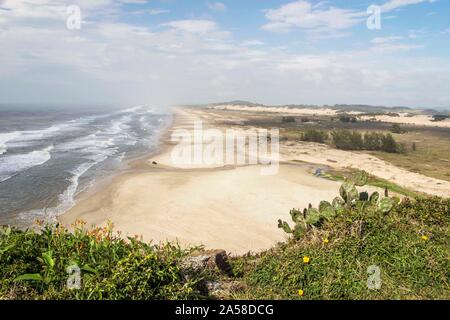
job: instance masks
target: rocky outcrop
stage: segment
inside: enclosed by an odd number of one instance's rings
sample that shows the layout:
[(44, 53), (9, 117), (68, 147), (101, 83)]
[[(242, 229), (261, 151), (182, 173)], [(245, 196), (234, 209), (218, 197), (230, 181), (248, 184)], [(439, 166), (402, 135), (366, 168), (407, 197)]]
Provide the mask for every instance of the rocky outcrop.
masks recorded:
[(243, 285), (237, 281), (233, 281), (228, 278), (233, 273), (232, 268), (228, 260), (228, 256), (225, 250), (208, 250), (194, 253), (182, 260), (181, 265), (183, 277), (187, 280), (195, 274), (204, 273), (208, 271), (223, 273), (223, 277), (219, 280), (214, 280), (206, 279), (199, 283), (199, 290), (201, 294), (211, 297), (229, 297), (232, 293), (242, 289)]
[(210, 250), (199, 252), (189, 256), (182, 261), (181, 265), (183, 270), (186, 275), (193, 272), (197, 273), (209, 268), (213, 269), (217, 269), (228, 275), (232, 275), (232, 270), (231, 266), (228, 261), (228, 256), (225, 250)]

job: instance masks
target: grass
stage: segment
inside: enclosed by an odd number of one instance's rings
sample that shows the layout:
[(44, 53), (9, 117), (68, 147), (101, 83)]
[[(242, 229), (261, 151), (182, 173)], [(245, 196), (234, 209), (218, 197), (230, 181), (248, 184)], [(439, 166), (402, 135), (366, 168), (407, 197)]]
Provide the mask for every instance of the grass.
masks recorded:
[[(255, 256), (237, 258), (233, 262), (244, 282), (248, 284), (248, 290), (235, 294), (232, 298), (257, 299), (450, 299), (449, 231), (450, 201), (431, 198), (402, 203), (387, 216), (367, 213), (362, 217), (355, 211), (348, 211), (320, 229), (310, 232), (302, 241), (279, 244), (276, 248)], [(373, 265), (380, 267), (382, 284), (379, 290), (368, 290), (367, 282), (369, 275), (366, 270)], [(363, 221), (363, 231), (359, 233), (354, 231), (356, 221)], [(309, 263), (304, 263), (303, 257), (309, 257)], [(302, 296), (298, 295), (299, 290), (304, 291)]]
[[(98, 300), (109, 299), (118, 300), (141, 299), (193, 299), (199, 296), (195, 289), (201, 275), (195, 276), (186, 281), (182, 277), (179, 261), (191, 252), (172, 245), (154, 246), (129, 237), (128, 242), (120, 238), (120, 233), (113, 232), (111, 226), (86, 230), (80, 222), (73, 233), (58, 226), (48, 226), (37, 232), (29, 230), (23, 231), (8, 227), (0, 228), (0, 299), (93, 299)], [(76, 268), (82, 273), (82, 287), (78, 290), (69, 289), (67, 283)], [(66, 269), (72, 266), (72, 270)]]
[[(72, 233), (58, 226), (46, 227), (41, 232), (23, 231), (8, 227), (0, 228), (0, 299), (109, 299), (118, 300), (141, 299), (365, 299), (450, 299), (450, 223), (450, 199), (421, 197), (415, 200), (405, 199), (388, 214), (383, 214), (370, 210), (360, 211), (352, 207), (320, 226), (312, 228), (300, 241), (290, 240), (260, 254), (250, 254), (230, 259), (234, 272), (229, 276), (209, 270), (185, 277), (182, 268), (181, 260), (199, 248), (186, 250), (170, 244), (154, 246), (130, 237), (126, 242), (110, 227), (87, 230), (79, 223)], [(223, 292), (218, 296), (210, 296), (201, 290), (204, 279), (238, 284), (237, 288)], [(66, 284), (70, 275), (65, 268), (75, 264), (80, 267), (82, 274), (81, 289), (69, 290)], [(368, 268), (373, 265), (379, 267), (382, 284), (379, 290), (368, 290)]]
[[(377, 151), (364, 151), (401, 168), (435, 178), (450, 181), (450, 128), (428, 127), (400, 125), (407, 132), (402, 134), (392, 134), (395, 140), (405, 145), (405, 154), (394, 154)], [(344, 129), (357, 131), (362, 133), (371, 132), (391, 133), (392, 124), (387, 122), (369, 121), (359, 121), (355, 123), (344, 123), (339, 121), (336, 116), (312, 115), (305, 116), (301, 115), (295, 116), (296, 123), (282, 123), (282, 117), (290, 115), (259, 112), (246, 112), (244, 124), (236, 119), (242, 119), (242, 112), (227, 110), (207, 110), (218, 119), (227, 119), (227, 122), (216, 121), (218, 125), (223, 124), (245, 127), (280, 128), (280, 140), (300, 141), (301, 133), (309, 129), (323, 130), (327, 132), (337, 129)], [(306, 117), (312, 122), (304, 123), (300, 122), (302, 117)], [(412, 150), (412, 143), (416, 143), (416, 151)], [(331, 140), (326, 142), (331, 145)]]
[[(412, 131), (402, 134), (394, 134), (394, 138), (398, 141), (406, 145), (406, 153), (395, 155), (382, 152), (370, 152), (375, 156), (402, 168), (434, 178), (450, 181), (450, 129), (444, 130), (422, 130)], [(412, 143), (416, 143), (416, 151), (412, 150)]]
[[(366, 185), (382, 188), (382, 189), (387, 188), (391, 192), (401, 195), (414, 198), (424, 196), (424, 194), (417, 192), (411, 190), (400, 186), (387, 180), (379, 178), (370, 174)], [(347, 178), (356, 173), (358, 170), (353, 169), (349, 169), (344, 171), (344, 170), (340, 171), (336, 170), (330, 170), (321, 175), (323, 177), (331, 180), (338, 181), (343, 181)]]

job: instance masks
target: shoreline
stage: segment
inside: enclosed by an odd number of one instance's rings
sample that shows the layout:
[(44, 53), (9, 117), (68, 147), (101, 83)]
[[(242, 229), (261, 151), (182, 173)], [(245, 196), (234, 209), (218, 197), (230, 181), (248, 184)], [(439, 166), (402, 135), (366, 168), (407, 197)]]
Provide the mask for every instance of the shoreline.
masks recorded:
[[(171, 152), (174, 145), (170, 140), (171, 134), (176, 129), (192, 130), (194, 121), (201, 119), (205, 128), (231, 129), (233, 125), (217, 124), (212, 114), (202, 109), (179, 108), (174, 111), (171, 125), (162, 134), (155, 150), (128, 162), (129, 169), (118, 173), (108, 181), (82, 194), (73, 208), (58, 217), (58, 221), (67, 226), (80, 219), (86, 222), (88, 226), (104, 226), (109, 220), (126, 236), (142, 236), (145, 241), (151, 241), (155, 243), (176, 242), (185, 247), (203, 245), (209, 249), (222, 248), (236, 255), (266, 250), (287, 238), (277, 226), (277, 219), (290, 220), (289, 211), (293, 208), (303, 209), (310, 203), (316, 207), (322, 199), (330, 201), (339, 194), (340, 182), (330, 180), (314, 176), (314, 169), (336, 167), (336, 163), (328, 163), (328, 159), (339, 157), (346, 161), (354, 160), (361, 164), (363, 170), (369, 164), (381, 165), (390, 170), (395, 167), (387, 163), (374, 160), (366, 165), (365, 161), (376, 158), (368, 155), (358, 157), (352, 152), (329, 149), (319, 145), (311, 144), (288, 146), (280, 144), (280, 155), (279, 172), (273, 176), (260, 176), (261, 165), (253, 165), (209, 166), (205, 165), (177, 166), (172, 163)], [(374, 187), (367, 186), (361, 189), (371, 192), (380, 190)], [(151, 161), (156, 161), (158, 165), (153, 165)]]
[[(165, 131), (161, 138), (157, 151), (129, 162), (130, 169), (118, 173), (108, 181), (80, 195), (74, 207), (57, 218), (62, 225), (69, 226), (80, 218), (89, 225), (102, 226), (110, 221), (127, 236), (141, 235), (145, 240), (157, 242), (175, 241), (184, 246), (204, 245), (208, 248), (223, 248), (235, 254), (242, 254), (250, 251), (257, 252), (270, 248), (278, 242), (285, 240), (286, 236), (277, 227), (277, 219), (289, 219), (289, 212), (293, 207), (300, 208), (307, 207), (309, 203), (316, 205), (323, 199), (332, 200), (338, 193), (340, 183), (313, 176), (314, 169), (323, 165), (287, 163), (280, 163), (279, 174), (272, 176), (260, 176), (260, 165), (179, 168), (170, 164), (170, 152), (173, 146), (170, 141), (171, 132), (176, 129), (190, 127), (193, 120), (200, 118), (196, 111), (175, 110), (172, 126)], [(156, 161), (158, 165), (152, 165), (150, 161)], [(204, 121), (206, 127), (212, 122)]]
[[(158, 142), (152, 148), (152, 150), (139, 155), (132, 156), (124, 161), (119, 167), (108, 175), (95, 180), (93, 184), (75, 196), (75, 206), (80, 201), (82, 201), (98, 192), (113, 182), (115, 178), (124, 174), (136, 172), (151, 168), (151, 167), (144, 163), (147, 158), (154, 156), (162, 152), (165, 147), (164, 141), (166, 136), (171, 129), (175, 120), (176, 113), (176, 109), (170, 113), (170, 119), (162, 129), (160, 134), (156, 136), (155, 140)], [(56, 216), (57, 218), (65, 214), (70, 209)]]

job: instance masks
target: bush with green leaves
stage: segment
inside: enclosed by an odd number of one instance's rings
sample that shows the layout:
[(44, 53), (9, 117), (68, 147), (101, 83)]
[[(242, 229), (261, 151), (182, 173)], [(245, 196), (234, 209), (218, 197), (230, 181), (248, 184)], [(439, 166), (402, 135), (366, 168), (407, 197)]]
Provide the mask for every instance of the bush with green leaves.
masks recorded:
[(336, 148), (344, 150), (362, 150), (381, 151), (391, 153), (402, 153), (404, 150), (404, 146), (396, 141), (390, 133), (385, 134), (374, 132), (366, 133), (363, 135), (357, 131), (352, 131), (344, 129), (340, 129), (331, 131), (332, 142)]
[(328, 139), (328, 134), (326, 131), (313, 129), (307, 129), (301, 134), (300, 139), (303, 141), (323, 143)]
[[(203, 275), (193, 276), (188, 280), (184, 279), (180, 267), (180, 260), (191, 252), (171, 244), (163, 245), (153, 245), (142, 242), (134, 238), (123, 239), (109, 227), (88, 230), (78, 224), (72, 232), (58, 226), (46, 226), (39, 232), (29, 230), (23, 231), (9, 227), (0, 228), (0, 299), (170, 299), (193, 299), (199, 296), (196, 287)], [(70, 275), (67, 269), (74, 265), (81, 271), (81, 288), (73, 289), (67, 286)]]

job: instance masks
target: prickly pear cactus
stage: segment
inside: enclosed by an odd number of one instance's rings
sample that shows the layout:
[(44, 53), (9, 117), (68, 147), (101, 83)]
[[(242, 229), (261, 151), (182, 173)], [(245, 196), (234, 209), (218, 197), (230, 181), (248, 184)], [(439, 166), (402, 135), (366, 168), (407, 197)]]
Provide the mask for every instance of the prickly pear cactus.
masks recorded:
[(290, 227), (287, 222), (283, 221), (280, 218), (278, 221), (278, 228), (283, 229), (284, 232), (288, 233), (288, 234), (293, 232), (291, 228)]
[(332, 204), (333, 207), (335, 211), (340, 211), (344, 209), (345, 202), (342, 199), (338, 197), (337, 197), (333, 199)]
[(306, 226), (302, 223), (300, 223), (296, 225), (293, 231), (294, 238), (298, 240), (299, 239), (305, 235), (307, 230)]
[(314, 208), (309, 208), (307, 214), (306, 219), (306, 223), (308, 224), (315, 225), (320, 221), (321, 217), (319, 210), (318, 210)]
[(359, 198), (359, 194), (353, 182), (349, 181), (345, 181), (341, 186), (339, 191), (341, 196), (347, 204), (348, 204)]
[(291, 217), (293, 222), (299, 222), (302, 218), (302, 212), (298, 211), (300, 210), (292, 209), (290, 212)]
[(352, 180), (356, 186), (362, 186), (366, 185), (368, 180), (368, 176), (367, 172), (363, 171), (358, 171), (357, 174), (356, 172), (352, 178)]
[(321, 201), (320, 205), (319, 206), (320, 215), (327, 219), (329, 219), (335, 216), (336, 214), (336, 213), (333, 207), (329, 202), (325, 201)]
[(377, 203), (380, 197), (379, 193), (375, 191), (375, 192), (372, 193), (369, 199), (370, 202), (374, 204)]
[(380, 200), (378, 204), (378, 210), (383, 213), (389, 213), (392, 209), (394, 205), (394, 200), (393, 200), (390, 198), (384, 198)]

